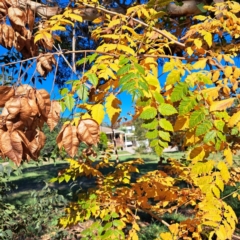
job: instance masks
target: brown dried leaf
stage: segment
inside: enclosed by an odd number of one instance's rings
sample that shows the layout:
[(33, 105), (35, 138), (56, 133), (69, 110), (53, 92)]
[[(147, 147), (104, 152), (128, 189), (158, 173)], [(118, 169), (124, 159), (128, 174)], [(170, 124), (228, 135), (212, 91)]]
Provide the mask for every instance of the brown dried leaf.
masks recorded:
[(5, 107), (3, 109), (2, 116), (6, 116), (8, 120), (13, 119), (15, 118), (20, 111), (21, 107), (21, 98), (19, 97), (14, 97), (12, 98), (6, 102)]
[(28, 7), (26, 13), (27, 19), (27, 23), (30, 30), (31, 32), (33, 30), (34, 22), (34, 14), (32, 10)]
[(7, 157), (13, 161), (18, 166), (19, 166), (22, 160), (23, 149), (22, 144), (22, 139), (20, 135), (15, 131), (11, 133), (7, 132), (2, 132), (0, 136), (0, 147), (2, 152), (5, 157)]
[(0, 116), (0, 129), (3, 129), (6, 125), (6, 117), (4, 116)]
[(51, 105), (50, 97), (49, 93), (45, 90), (44, 89), (40, 89), (35, 92), (35, 93), (37, 101), (37, 104), (39, 108), (39, 111), (43, 118), (46, 123), (48, 116), (48, 115), (50, 111)]
[(61, 107), (58, 101), (51, 101), (51, 106), (50, 111), (48, 115), (47, 124), (49, 127), (51, 132), (57, 124), (60, 118)]
[(17, 6), (18, 4), (18, 0), (5, 0), (8, 5), (11, 6)]
[(0, 14), (1, 18), (6, 16), (7, 14), (8, 7), (7, 6), (5, 1), (3, 0), (1, 0), (0, 5)]
[(32, 36), (31, 38), (26, 40), (26, 44), (25, 47), (27, 54), (23, 53), (22, 53), (24, 57), (29, 57), (27, 58), (37, 56), (39, 54), (38, 50), (38, 46), (35, 42), (34, 44), (34, 37)]
[(41, 150), (44, 146), (46, 138), (44, 134), (44, 133), (39, 130), (30, 130), (26, 131), (26, 138), (27, 138), (29, 142), (28, 146), (28, 150), (29, 150), (31, 154), (30, 153), (31, 158), (36, 159), (38, 158)]
[(25, 122), (32, 116), (32, 109), (30, 105), (29, 106), (28, 98), (26, 97), (21, 97), (21, 102), (20, 115), (20, 119)]
[(52, 71), (52, 65), (56, 65), (56, 61), (53, 55), (51, 54), (43, 54), (45, 55), (40, 55), (40, 56), (37, 60), (37, 70), (40, 74), (40, 75), (45, 77), (48, 73)]
[(46, 76), (47, 74), (46, 70), (44, 69), (43, 68), (41, 62), (38, 62), (37, 65), (37, 70), (41, 76)]
[(77, 130), (76, 126), (73, 126), (69, 124), (64, 130), (63, 132), (63, 136), (62, 140), (63, 146), (68, 154), (72, 157), (74, 157), (77, 153), (78, 148), (80, 143), (78, 138), (77, 135)]
[(11, 21), (15, 24), (19, 26), (20, 26), (24, 27), (26, 22), (26, 15), (24, 11), (17, 7), (12, 7), (8, 8), (8, 16)]
[(15, 33), (12, 27), (5, 24), (2, 24), (1, 27), (1, 33), (2, 37), (0, 43), (6, 48), (11, 48), (13, 45), (15, 35), (13, 34)]
[(56, 139), (57, 143), (59, 149), (61, 149), (63, 145), (62, 138), (63, 140), (63, 133), (65, 129), (69, 124), (64, 124), (61, 129)]
[(28, 96), (30, 91), (33, 90), (31, 86), (27, 84), (24, 84), (16, 88), (15, 93), (16, 96), (24, 96), (22, 95)]
[(16, 50), (20, 52), (25, 46), (26, 42), (26, 38), (23, 37), (20, 33), (16, 32), (15, 31), (15, 36), (14, 40), (13, 45), (16, 49)]
[(35, 90), (31, 89), (29, 92), (28, 102), (31, 107), (32, 111), (31, 117), (32, 116), (40, 115), (37, 103), (36, 101)]
[(95, 120), (91, 119), (85, 119), (80, 121), (77, 129), (77, 133), (79, 140), (91, 146), (92, 145), (97, 145), (97, 144), (99, 141), (100, 128), (98, 123)]
[(25, 126), (24, 122), (21, 121), (17, 119), (16, 120), (14, 119), (16, 121), (11, 120), (7, 120), (6, 122), (6, 126), (9, 132), (17, 130), (19, 130), (23, 131), (25, 127)]
[(12, 97), (14, 96), (14, 89), (12, 87), (4, 86), (0, 86), (0, 107), (4, 107), (5, 103)]

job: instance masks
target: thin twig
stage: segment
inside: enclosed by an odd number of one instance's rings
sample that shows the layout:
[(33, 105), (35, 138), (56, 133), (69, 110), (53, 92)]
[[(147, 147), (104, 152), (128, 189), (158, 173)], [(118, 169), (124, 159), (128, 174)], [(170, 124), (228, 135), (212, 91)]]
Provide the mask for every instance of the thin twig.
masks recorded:
[[(182, 60), (188, 60), (184, 57), (181, 57), (169, 55), (161, 55), (163, 54), (155, 55), (146, 54), (143, 54), (139, 55), (139, 58), (146, 57), (161, 58), (165, 58), (172, 59), (170, 58)], [(114, 56), (115, 57), (119, 57), (120, 55), (119, 53), (119, 55), (111, 53), (98, 51), (96, 50), (76, 50), (75, 53), (96, 53), (104, 55)], [(72, 51), (59, 51), (54, 45), (55, 49), (59, 52), (50, 53), (49, 51), (47, 54), (58, 55), (60, 55), (65, 59), (63, 60), (67, 61), (70, 68), (70, 65), (72, 70), (72, 67), (65, 57), (63, 56), (67, 54), (71, 54), (74, 52)], [(32, 60), (39, 58), (39, 56), (35, 56), (30, 58), (17, 61), (5, 64), (0, 65), (0, 67), (8, 66), (11, 65)]]
[[(156, 32), (160, 33), (160, 34), (176, 44), (182, 47), (186, 47), (184, 46), (186, 45), (174, 39), (167, 34), (161, 30), (158, 29), (154, 27), (152, 27), (152, 31), (153, 30)], [(126, 18), (130, 17), (122, 14), (119, 14), (119, 13), (108, 10), (101, 7), (93, 6), (89, 4), (83, 3), (82, 4), (84, 5), (91, 8), (95, 8), (106, 13), (113, 15), (120, 15)], [(149, 24), (147, 24), (143, 22), (142, 21), (135, 18), (131, 18), (134, 22), (138, 23), (146, 27), (150, 27)]]

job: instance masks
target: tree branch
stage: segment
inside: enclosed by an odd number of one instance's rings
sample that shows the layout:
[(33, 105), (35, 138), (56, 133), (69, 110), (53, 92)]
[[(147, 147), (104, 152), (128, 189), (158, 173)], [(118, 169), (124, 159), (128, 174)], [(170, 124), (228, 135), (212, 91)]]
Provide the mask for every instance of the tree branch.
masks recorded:
[[(147, 57), (159, 58), (163, 58), (172, 59), (170, 58), (182, 60), (187, 60), (185, 57), (181, 57), (169, 55), (160, 55), (162, 54), (156, 55), (144, 54), (140, 54), (138, 58)], [(116, 57), (120, 57), (121, 56), (113, 53), (111, 53), (103, 52), (95, 50), (76, 50), (75, 53), (97, 53), (99, 54), (112, 56)], [(9, 63), (3, 64), (0, 65), (0, 67), (2, 67), (11, 65), (32, 60), (39, 58), (39, 56), (34, 56), (36, 57), (33, 57), (17, 61)], [(67, 54), (71, 54), (74, 52), (72, 51), (68, 51), (60, 50), (60, 51), (56, 48), (58, 51), (58, 52), (51, 53), (49, 51), (48, 54), (57, 55), (59, 55), (63, 56)], [(70, 64), (71, 68), (73, 67)]]
[[(154, 27), (152, 27), (152, 29), (168, 39), (174, 43), (182, 47), (185, 47), (185, 44), (178, 41), (169, 36), (164, 32), (163, 31), (158, 29)], [(120, 15), (126, 18), (129, 18), (129, 16), (124, 15), (111, 11), (108, 10), (101, 7), (95, 7), (89, 4), (83, 3), (82, 4), (84, 5), (91, 8), (95, 8), (103, 12), (113, 15)], [(150, 27), (149, 25), (145, 23), (140, 20), (134, 18), (130, 18), (135, 22), (138, 23), (145, 27)]]

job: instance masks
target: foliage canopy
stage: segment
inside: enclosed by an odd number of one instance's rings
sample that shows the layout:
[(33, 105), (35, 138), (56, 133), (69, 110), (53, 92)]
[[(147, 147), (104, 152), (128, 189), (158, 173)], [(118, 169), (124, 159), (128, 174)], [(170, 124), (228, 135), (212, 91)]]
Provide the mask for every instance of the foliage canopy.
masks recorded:
[[(232, 1), (214, 3), (210, 6), (198, 6), (202, 14), (191, 17), (175, 18), (169, 7), (169, 1), (150, 1), (143, 4), (134, 3), (123, 13), (107, 9), (95, 0), (85, 0), (70, 4), (63, 10), (37, 23), (38, 29), (32, 36), (34, 19), (30, 18), (32, 12), (31, 8), (19, 7), (15, 1), (5, 0), (0, 8), (3, 17), (10, 20), (11, 26), (6, 23), (1, 24), (2, 37), (0, 43), (7, 48), (15, 47), (26, 58), (37, 61), (36, 68), (40, 75), (45, 76), (58, 66), (55, 56), (72, 55), (71, 71), (79, 75), (77, 80), (67, 81), (71, 87), (61, 89), (62, 98), (58, 101), (50, 101), (49, 94), (42, 90), (37, 90), (18, 81), (14, 87), (0, 86), (1, 99), (0, 104), (3, 109), (1, 116), (0, 143), (1, 154), (19, 164), (23, 159), (36, 158), (44, 144), (44, 136), (41, 130), (43, 121), (47, 123), (51, 129), (57, 124), (60, 110), (79, 108), (82, 112), (74, 111), (73, 119), (64, 124), (57, 138), (58, 148), (64, 148), (72, 158), (67, 159), (70, 167), (62, 171), (54, 181), (70, 181), (82, 176), (96, 177), (96, 187), (85, 193), (80, 194), (78, 202), (72, 202), (66, 209), (66, 214), (59, 222), (64, 228), (93, 217), (96, 221), (89, 230), (82, 233), (85, 239), (138, 239), (137, 233), (140, 229), (138, 223), (138, 211), (144, 211), (169, 227), (169, 231), (160, 235), (159, 239), (167, 240), (172, 239), (231, 239), (237, 222), (236, 214), (221, 195), (226, 185), (235, 186), (240, 179), (240, 168), (236, 168), (233, 161), (233, 156), (239, 150), (240, 144), (239, 78), (240, 70), (235, 63), (239, 50), (239, 3)], [(91, 147), (99, 142), (99, 126), (107, 113), (112, 125), (120, 121), (121, 102), (118, 96), (123, 92), (129, 92), (135, 105), (134, 119), (139, 118), (143, 120), (142, 128), (147, 129), (146, 137), (150, 140), (150, 146), (155, 149), (156, 154), (160, 156), (165, 148), (174, 140), (174, 136), (182, 137), (184, 147), (188, 147), (187, 161), (179, 162), (173, 159), (168, 159), (168, 165), (152, 172), (139, 176), (135, 182), (131, 182), (132, 173), (138, 174), (137, 164), (144, 164), (142, 159), (120, 163), (112, 163), (107, 152), (102, 155), (99, 162), (94, 163), (94, 152)], [(60, 32), (76, 29), (79, 24), (87, 20), (95, 24), (90, 38), (97, 43), (97, 49), (75, 50), (76, 37), (74, 34), (71, 51), (53, 51), (55, 41), (60, 41)], [(176, 211), (186, 205), (192, 208), (194, 217), (175, 224), (169, 224), (162, 221), (161, 217), (164, 213)], [(78, 156), (77, 149), (81, 141), (89, 147)], [(114, 166), (114, 171), (105, 175), (99, 170)], [(164, 86), (160, 85), (159, 78), (162, 74), (167, 77)], [(83, 53), (85, 57), (76, 61), (76, 53)], [(237, 188), (231, 195), (240, 199)], [(213, 159), (212, 154), (223, 154), (217, 160)], [(82, 74), (77, 73), (76, 66), (82, 66)], [(93, 19), (86, 16), (91, 12), (96, 13)], [(125, 237), (124, 228), (129, 229)], [(186, 183), (183, 188), (178, 182)], [(200, 14), (195, 11), (186, 14)], [(41, 48), (43, 53), (37, 54)], [(160, 61), (165, 63), (160, 67)]]

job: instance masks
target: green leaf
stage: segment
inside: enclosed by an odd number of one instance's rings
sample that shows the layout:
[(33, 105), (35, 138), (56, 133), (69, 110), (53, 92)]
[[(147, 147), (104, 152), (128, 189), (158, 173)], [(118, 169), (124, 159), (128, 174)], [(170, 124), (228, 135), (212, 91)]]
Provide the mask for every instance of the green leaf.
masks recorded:
[(177, 85), (176, 85), (171, 95), (171, 101), (174, 102), (179, 101), (185, 97), (187, 95), (188, 91), (188, 87), (187, 83), (183, 82), (181, 82)]
[(155, 118), (157, 114), (157, 110), (153, 107), (147, 107), (149, 108), (145, 108), (142, 113), (141, 112), (140, 118), (145, 119), (151, 119)]
[(78, 92), (76, 92), (80, 99), (84, 102), (86, 102), (88, 98), (88, 90), (86, 86), (84, 85), (80, 85), (78, 90), (76, 91)]
[(149, 139), (152, 139), (157, 138), (158, 134), (158, 131), (156, 130), (152, 130), (154, 131), (149, 131), (146, 133), (146, 137)]
[(141, 88), (147, 92), (149, 91), (149, 88), (146, 82), (144, 81), (139, 81), (138, 83)]
[(163, 152), (164, 148), (158, 145), (155, 147), (155, 151), (158, 156), (161, 156), (162, 152)]
[(195, 97), (184, 97), (180, 103), (179, 108), (179, 115), (183, 115), (191, 111), (197, 104)]
[(164, 103), (163, 103), (158, 107), (158, 111), (164, 116), (167, 116), (172, 115), (176, 113), (177, 113), (177, 111), (172, 105)]
[(123, 91), (127, 90), (129, 93), (131, 90), (135, 90), (135, 91), (137, 90), (133, 87), (135, 87), (135, 82), (133, 81), (130, 81), (126, 82), (126, 83), (122, 85), (121, 90)]
[(129, 62), (129, 60), (127, 57), (126, 59), (124, 55), (121, 55), (119, 59), (119, 65), (124, 65)]
[(216, 136), (216, 132), (217, 131), (213, 130), (209, 132), (204, 136), (204, 143), (207, 143), (213, 141), (211, 142), (215, 143), (215, 140), (214, 140)]
[(135, 73), (131, 72), (127, 74), (122, 77), (119, 81), (119, 85), (121, 85), (130, 80), (131, 79), (135, 78), (136, 77)]
[(215, 127), (220, 131), (223, 132), (224, 126), (225, 126), (225, 122), (221, 120), (215, 120), (214, 123)]
[(163, 97), (159, 92), (155, 91), (154, 93), (154, 97), (155, 99), (159, 104), (164, 103), (164, 98)]
[(223, 133), (218, 131), (217, 134), (218, 137), (221, 141), (226, 142), (226, 135), (223, 135)]
[(199, 125), (197, 126), (196, 131), (196, 135), (197, 137), (206, 133), (212, 128), (212, 124), (211, 121), (207, 120), (205, 121)]
[(121, 228), (125, 227), (125, 223), (124, 223), (120, 220), (114, 220), (113, 222), (113, 226), (118, 227), (116, 228)]
[(128, 65), (125, 65), (118, 70), (117, 73), (118, 76), (122, 75), (126, 73), (128, 73), (131, 68), (131, 64), (126, 64)]
[(107, 222), (103, 229), (106, 230), (112, 227), (112, 222), (108, 222), (108, 224)]
[(66, 95), (69, 91), (67, 88), (63, 88), (60, 90), (60, 94), (63, 96)]
[(170, 140), (170, 136), (169, 132), (161, 131), (162, 130), (158, 131), (158, 133), (159, 137), (163, 139), (164, 140), (169, 142)]
[(78, 66), (85, 63), (86, 64), (88, 60), (87, 58), (83, 58), (79, 60), (76, 62), (77, 67)]
[(140, 126), (147, 129), (156, 129), (158, 125), (158, 123), (157, 119), (154, 119), (153, 121), (145, 123), (144, 123)]
[(98, 78), (95, 73), (93, 73), (85, 75), (87, 76), (89, 81), (90, 81), (90, 84), (91, 82), (93, 86), (96, 87), (98, 83)]
[(145, 75), (145, 69), (140, 65), (136, 63), (134, 63), (135, 68), (139, 71), (140, 74)]
[(66, 108), (65, 102), (61, 101), (59, 103), (61, 107), (61, 112), (64, 112)]
[[(201, 4), (197, 4), (198, 9), (203, 13), (207, 12), (206, 8), (205, 10), (204, 8), (205, 4), (203, 3), (199, 3)], [(200, 16), (203, 18), (198, 20), (203, 20), (201, 21), (205, 20), (206, 17), (204, 16)]]
[(150, 142), (150, 147), (156, 147), (154, 146), (158, 145), (158, 139), (155, 139)]
[(74, 95), (68, 95), (64, 98), (66, 107), (71, 111), (73, 108), (75, 104), (75, 100), (73, 96)]
[(170, 121), (167, 120), (162, 118), (162, 119), (159, 120), (159, 124), (161, 128), (167, 131), (173, 131), (173, 127)]
[(89, 62), (90, 64), (95, 60), (98, 55), (99, 54), (95, 53), (93, 54), (88, 56)]
[(196, 111), (195, 111), (191, 114), (189, 124), (190, 128), (192, 128), (199, 124), (205, 117), (205, 115), (203, 111), (199, 110), (198, 110)]
[(119, 214), (115, 212), (112, 212), (111, 217), (114, 218), (118, 218), (119, 216)]
[(168, 142), (166, 142), (159, 140), (158, 142), (160, 146), (164, 147), (162, 148), (167, 148), (168, 146)]
[(175, 83), (180, 81), (180, 71), (178, 70), (172, 70), (168, 75), (166, 79), (166, 83), (167, 85), (170, 84), (175, 84)]

